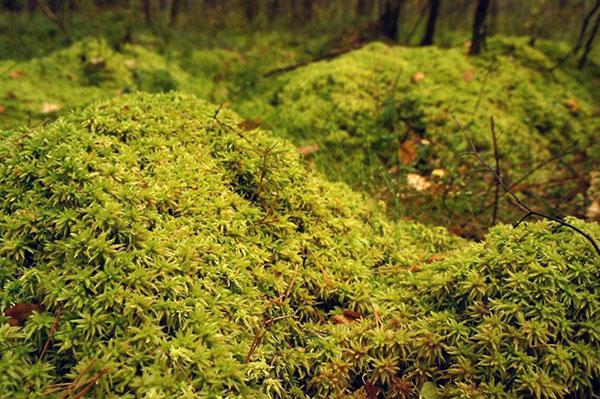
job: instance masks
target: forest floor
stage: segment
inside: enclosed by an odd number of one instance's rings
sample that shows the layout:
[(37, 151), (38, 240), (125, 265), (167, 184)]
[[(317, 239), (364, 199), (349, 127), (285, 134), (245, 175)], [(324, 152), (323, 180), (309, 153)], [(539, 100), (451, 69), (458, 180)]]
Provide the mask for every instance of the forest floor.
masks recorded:
[(305, 35), (282, 30), (214, 33), (140, 29), (124, 43), (127, 29), (114, 23), (109, 31), (97, 33), (105, 18), (91, 32), (76, 24), (69, 42), (48, 22), (0, 19), (5, 35), (0, 40), (0, 292), (0, 390), (34, 398), (51, 394), (81, 397), (94, 385), (97, 397), (134, 395), (148, 397), (415, 397), (561, 397), (568, 394), (584, 397), (600, 388), (599, 284), (600, 152), (600, 54), (594, 53), (585, 69), (578, 70), (571, 60), (555, 67), (569, 44), (502, 35), (489, 38), (482, 56), (469, 57), (460, 38), (443, 47), (406, 47), (380, 41), (356, 43), (324, 28)]

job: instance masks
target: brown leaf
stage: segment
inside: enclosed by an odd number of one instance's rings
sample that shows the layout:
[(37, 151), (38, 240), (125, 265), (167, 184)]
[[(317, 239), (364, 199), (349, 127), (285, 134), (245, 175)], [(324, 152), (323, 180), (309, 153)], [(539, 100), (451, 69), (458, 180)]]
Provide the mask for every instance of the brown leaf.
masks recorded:
[(39, 304), (26, 304), (20, 303), (8, 308), (5, 312), (5, 316), (9, 318), (9, 324), (12, 326), (18, 326), (23, 325), (27, 318), (34, 312), (38, 312), (42, 310), (42, 306)]
[(342, 324), (346, 325), (351, 323), (353, 320), (348, 318), (342, 314), (338, 314), (331, 317), (331, 322), (334, 324)]
[(305, 157), (307, 157), (314, 153), (319, 151), (321, 147), (317, 144), (308, 144), (310, 145), (301, 146), (297, 148), (298, 152)]
[(586, 217), (591, 220), (600, 221), (600, 201), (598, 200), (594, 200), (587, 209), (586, 212)]
[(426, 76), (425, 75), (424, 73), (419, 71), (420, 72), (417, 72), (413, 75), (411, 77), (411, 82), (415, 84), (420, 82), (424, 80)]
[(2, 114), (6, 112), (6, 107), (4, 105), (0, 104), (0, 114)]
[(241, 129), (245, 131), (250, 131), (255, 129), (259, 127), (261, 123), (261, 119), (256, 118), (255, 120), (245, 120), (239, 123), (238, 124), (237, 126)]
[(564, 106), (573, 114), (578, 114), (580, 110), (580, 106), (579, 102), (576, 98), (572, 97), (571, 98), (565, 99), (563, 102)]
[(414, 141), (408, 138), (398, 149), (398, 157), (402, 164), (406, 165), (410, 165), (416, 160), (417, 156), (417, 147)]
[(25, 73), (21, 70), (14, 70), (9, 73), (10, 78), (15, 79), (13, 80), (18, 80), (22, 78), (24, 74)]
[(463, 79), (465, 82), (469, 82), (473, 80), (475, 76), (475, 71), (472, 69), (465, 69), (463, 73)]
[(351, 319), (357, 319), (362, 318), (362, 314), (359, 313), (350, 309), (345, 309), (343, 312), (343, 314), (346, 318)]

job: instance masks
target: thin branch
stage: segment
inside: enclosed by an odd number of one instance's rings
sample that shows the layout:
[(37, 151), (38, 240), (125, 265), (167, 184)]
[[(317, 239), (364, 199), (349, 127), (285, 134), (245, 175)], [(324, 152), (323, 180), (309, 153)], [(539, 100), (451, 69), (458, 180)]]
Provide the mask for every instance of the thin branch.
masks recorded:
[(504, 190), (514, 201), (515, 205), (526, 213), (525, 217), (521, 219), (518, 223), (522, 223), (526, 219), (531, 216), (536, 216), (550, 220), (569, 228), (577, 232), (587, 239), (592, 245), (599, 256), (600, 256), (600, 248), (593, 238), (589, 234), (575, 226), (559, 218), (536, 211), (532, 209), (521, 200), (502, 179), (492, 167), (481, 158), (475, 145), (468, 135), (465, 135), (472, 149), (474, 155), (480, 163), (492, 173)]
[(499, 201), (500, 191), (501, 170), (500, 167), (500, 158), (498, 148), (495, 126), (495, 124), (493, 116), (490, 116), (490, 122), (492, 137), (494, 158), (495, 160), (495, 178), (494, 180), (495, 184), (494, 201), (492, 221), (492, 225), (496, 224), (497, 218)]
[(44, 357), (47, 352), (47, 351), (57, 329), (59, 321), (62, 311), (62, 303), (60, 303), (57, 308), (55, 313), (55, 317), (49, 333), (48, 337), (46, 341), (39, 357), (40, 360), (43, 360)]

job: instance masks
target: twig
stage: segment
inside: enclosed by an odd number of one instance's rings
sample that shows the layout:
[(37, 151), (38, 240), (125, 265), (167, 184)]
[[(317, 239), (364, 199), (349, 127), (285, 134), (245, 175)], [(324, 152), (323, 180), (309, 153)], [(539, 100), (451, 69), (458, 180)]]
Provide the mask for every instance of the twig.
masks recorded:
[(498, 149), (496, 133), (495, 128), (495, 124), (493, 116), (490, 116), (490, 124), (492, 137), (494, 158), (495, 160), (495, 178), (494, 180), (495, 184), (494, 201), (492, 221), (492, 225), (496, 224), (497, 218), (499, 201), (500, 191), (501, 170), (500, 169), (500, 158)]
[(103, 368), (96, 374), (87, 381), (86, 382), (87, 385), (76, 395), (74, 399), (81, 399), (97, 382), (101, 377), (107, 373), (108, 373), (108, 368)]
[(589, 234), (575, 226), (559, 218), (536, 211), (532, 209), (521, 200), (518, 197), (502, 179), (492, 167), (481, 158), (477, 151), (477, 149), (470, 137), (464, 133), (473, 151), (473, 154), (481, 164), (487, 168), (492, 173), (504, 190), (514, 201), (517, 206), (527, 214), (515, 225), (517, 226), (531, 216), (536, 216), (550, 220), (569, 228), (577, 232), (587, 239), (592, 245), (599, 257), (600, 255), (600, 248), (593, 238)]
[(42, 360), (47, 352), (47, 351), (55, 333), (57, 329), (59, 321), (62, 311), (62, 303), (60, 303), (57, 308), (55, 313), (55, 317), (53, 323), (53, 324), (49, 332), (49, 335), (45, 343), (41, 353), (39, 357), (40, 360)]

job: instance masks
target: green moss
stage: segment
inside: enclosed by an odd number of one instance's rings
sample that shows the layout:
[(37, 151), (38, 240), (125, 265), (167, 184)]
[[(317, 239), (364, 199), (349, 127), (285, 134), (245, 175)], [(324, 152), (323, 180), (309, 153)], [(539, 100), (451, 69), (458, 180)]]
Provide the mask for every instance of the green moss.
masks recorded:
[[(252, 116), (259, 115), (277, 131), (301, 145), (317, 143), (322, 149), (311, 157), (317, 168), (333, 179), (345, 181), (374, 193), (387, 201), (395, 213), (441, 224), (464, 225), (476, 218), (485, 226), (492, 213), (480, 213), (480, 204), (472, 199), (485, 196), (489, 183), (482, 173), (472, 172), (482, 168), (471, 155), (466, 136), (471, 137), (484, 158), (493, 164), (490, 116), (495, 117), (503, 172), (507, 181), (516, 181), (548, 159), (569, 149), (579, 155), (565, 155), (562, 160), (587, 170), (600, 160), (600, 148), (594, 138), (600, 130), (592, 86), (581, 84), (577, 79), (584, 77), (561, 69), (547, 71), (555, 63), (545, 52), (527, 45), (525, 39), (490, 39), (488, 52), (481, 58), (467, 58), (463, 48), (448, 49), (391, 47), (376, 43), (329, 61), (318, 62), (283, 75), (273, 82), (262, 99), (253, 99), (238, 106), (241, 113)], [(571, 171), (557, 162), (550, 162), (516, 188), (529, 192), (529, 203), (552, 212), (582, 213), (582, 208), (565, 198), (578, 189), (566, 179), (557, 185), (552, 180), (570, 176)], [(430, 189), (420, 192), (411, 188), (405, 179), (408, 173), (418, 174), (431, 182)], [(399, 149), (408, 141), (415, 143), (416, 154), (410, 162), (402, 162)], [(506, 221), (518, 217), (512, 208), (503, 202), (500, 214)], [(551, 198), (552, 207), (539, 198)], [(483, 205), (489, 205), (491, 199), (489, 195)], [(422, 72), (422, 79), (411, 79)]]
[[(372, 203), (342, 185), (328, 183), (304, 170), (293, 147), (259, 130), (241, 131), (234, 126), (241, 121), (233, 113), (181, 94), (135, 95), (100, 103), (42, 128), (13, 132), (0, 143), (0, 309), (3, 313), (16, 304), (41, 304), (43, 310), (30, 316), (21, 327), (10, 327), (6, 316), (0, 324), (0, 391), (15, 397), (44, 397), (51, 384), (81, 382), (102, 374), (93, 390), (94, 397), (260, 397), (282, 395), (289, 389), (301, 390), (313, 363), (329, 351), (311, 331), (327, 327), (329, 318), (344, 308), (371, 315), (373, 278), (379, 268), (404, 268), (435, 252), (460, 245), (461, 241), (440, 230), (409, 223), (391, 227)], [(271, 325), (250, 359), (245, 361), (264, 320), (282, 316), (286, 317)], [(39, 359), (59, 308), (58, 326), (46, 355)]]
[[(146, 49), (132, 45), (127, 45), (120, 51), (115, 51), (104, 40), (88, 39), (76, 43), (70, 47), (56, 52), (48, 56), (17, 64), (6, 61), (0, 67), (3, 72), (0, 78), (0, 102), (6, 109), (0, 116), (0, 126), (11, 127), (53, 118), (65, 111), (85, 106), (96, 100), (112, 98), (126, 92), (142, 90), (152, 92), (170, 91), (190, 82), (190, 77), (178, 68), (166, 62), (164, 58)], [(193, 88), (188, 85), (189, 91), (193, 92)]]

